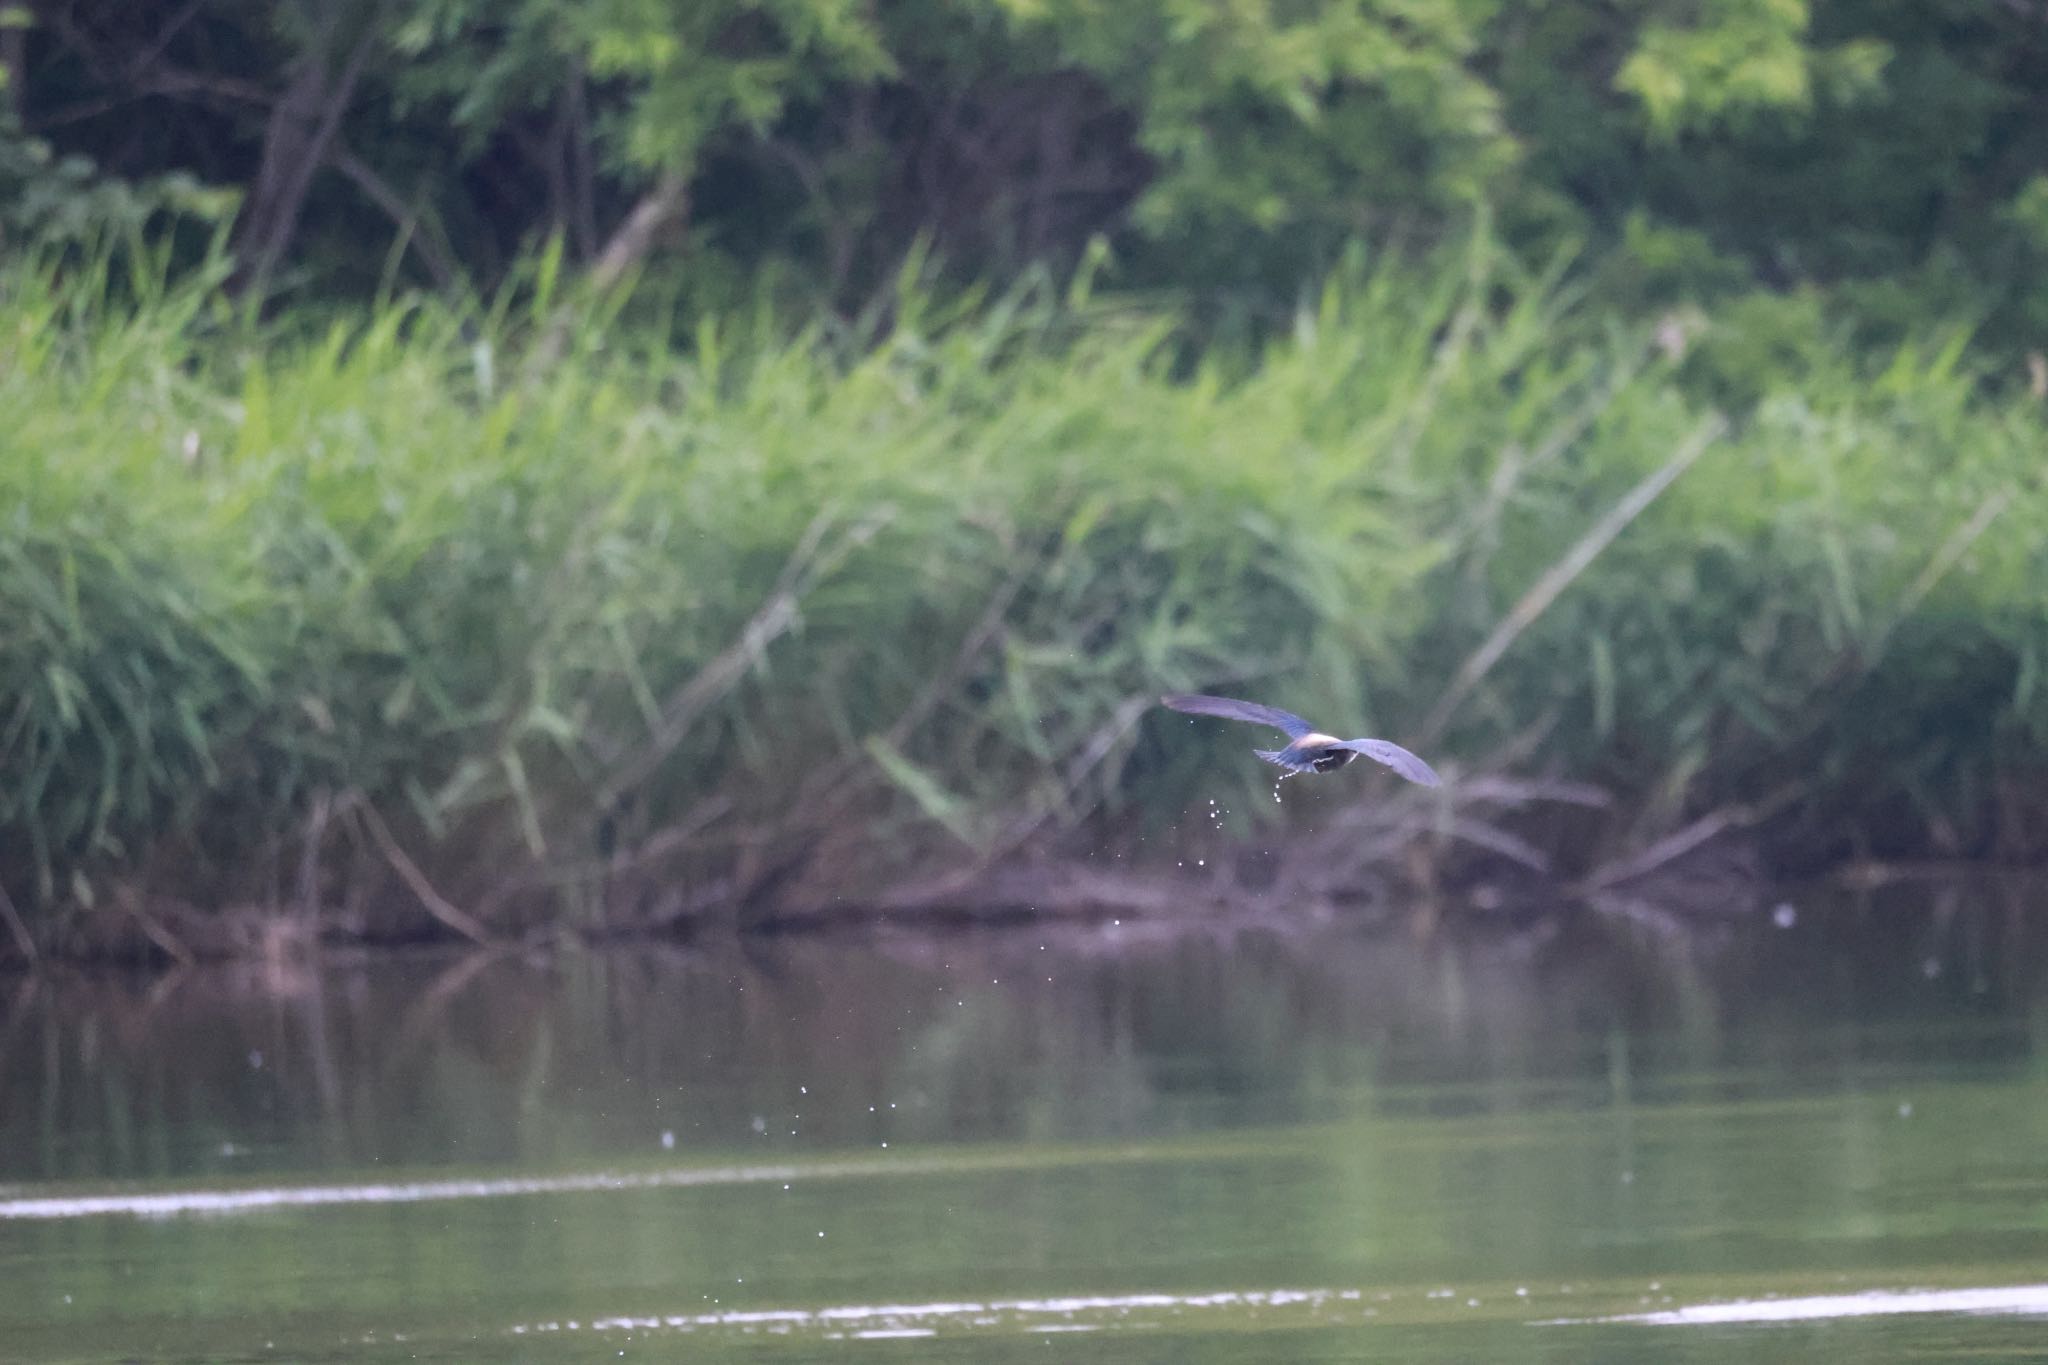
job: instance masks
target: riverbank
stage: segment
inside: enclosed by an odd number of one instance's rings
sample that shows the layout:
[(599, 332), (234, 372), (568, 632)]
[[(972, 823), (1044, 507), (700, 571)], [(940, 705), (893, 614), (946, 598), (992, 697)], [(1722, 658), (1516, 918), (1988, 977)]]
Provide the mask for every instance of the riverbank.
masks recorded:
[[(490, 310), (409, 301), (325, 324), (239, 322), (202, 282), (15, 269), (0, 282), (0, 640), (0, 868), (10, 953), (77, 951), (108, 923), (172, 952), (174, 918), (215, 913), (363, 939), (673, 931), (706, 918), (752, 924), (846, 908), (963, 906), (1038, 868), (1127, 886), (1215, 859), (1246, 892), (1366, 899), (1496, 862), (1575, 880), (1741, 833), (1765, 873), (1807, 873), (1853, 857), (2038, 861), (2048, 844), (2048, 503), (2040, 400), (1990, 384), (1946, 333), (1874, 361), (1818, 337), (1743, 395), (1727, 384), (1745, 338), (1706, 318), (1635, 327), (1484, 248), (1345, 272), (1259, 355), (1188, 355), (1172, 316), (1042, 292), (953, 307), (906, 289), (886, 332), (707, 322), (686, 344), (535, 287)], [(1253, 696), (1417, 747), (1451, 779), (1439, 798), (1354, 770), (1273, 790), (1247, 730), (1158, 712), (1159, 691), (1201, 688)]]

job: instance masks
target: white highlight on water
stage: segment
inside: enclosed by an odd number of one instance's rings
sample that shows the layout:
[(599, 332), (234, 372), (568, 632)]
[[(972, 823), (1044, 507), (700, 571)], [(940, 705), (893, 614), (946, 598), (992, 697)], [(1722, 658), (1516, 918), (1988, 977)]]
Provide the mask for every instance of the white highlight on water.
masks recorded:
[(0, 1220), (68, 1219), (107, 1216), (161, 1218), (185, 1215), (228, 1216), (308, 1206), (401, 1204), (432, 1201), (693, 1187), (855, 1177), (929, 1174), (952, 1169), (945, 1161), (896, 1160), (887, 1163), (825, 1162), (808, 1164), (675, 1169), (632, 1173), (600, 1172), (528, 1177), (428, 1180), (394, 1183), (262, 1187), (0, 1199)]
[(1650, 1313), (1607, 1318), (1553, 1320), (1552, 1324), (1619, 1323), (1677, 1326), (1801, 1322), (1915, 1314), (1956, 1314), (2048, 1317), (2048, 1284), (1937, 1290), (1878, 1291), (1784, 1299), (1745, 1300), (1697, 1305)]
[[(692, 1314), (623, 1315), (582, 1322), (555, 1320), (511, 1327), (512, 1335), (547, 1334), (588, 1330), (592, 1332), (719, 1329), (782, 1331), (810, 1329), (821, 1331), (830, 1339), (934, 1336), (943, 1328), (967, 1329), (1003, 1326), (1044, 1333), (1095, 1331), (1134, 1312), (1175, 1313), (1190, 1309), (1307, 1307), (1313, 1309), (1332, 1303), (1355, 1304), (1364, 1296), (1360, 1290), (1277, 1289), (1193, 1294), (1146, 1293), (1001, 1300), (834, 1306), (816, 1309), (734, 1309)], [(1072, 1322), (1073, 1317), (1086, 1314), (1105, 1321)]]

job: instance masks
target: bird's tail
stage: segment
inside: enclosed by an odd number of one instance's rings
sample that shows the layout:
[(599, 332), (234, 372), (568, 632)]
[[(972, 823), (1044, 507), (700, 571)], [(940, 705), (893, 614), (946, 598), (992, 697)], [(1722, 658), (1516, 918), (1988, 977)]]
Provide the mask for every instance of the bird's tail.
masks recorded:
[(1296, 773), (1307, 770), (1307, 766), (1295, 760), (1287, 749), (1267, 751), (1254, 749), (1255, 756), (1285, 770), (1289, 773)]

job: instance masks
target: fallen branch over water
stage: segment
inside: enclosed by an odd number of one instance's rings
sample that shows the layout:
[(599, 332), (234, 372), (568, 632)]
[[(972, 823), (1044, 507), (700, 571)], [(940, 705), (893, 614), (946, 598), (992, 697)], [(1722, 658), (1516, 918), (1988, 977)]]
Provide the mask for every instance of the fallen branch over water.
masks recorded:
[(489, 945), (492, 937), (482, 925), (442, 895), (393, 837), (381, 815), (368, 803), (359, 799), (349, 804), (350, 814), (361, 823), (393, 869), (422, 905), (435, 919), (465, 938), (481, 946)]

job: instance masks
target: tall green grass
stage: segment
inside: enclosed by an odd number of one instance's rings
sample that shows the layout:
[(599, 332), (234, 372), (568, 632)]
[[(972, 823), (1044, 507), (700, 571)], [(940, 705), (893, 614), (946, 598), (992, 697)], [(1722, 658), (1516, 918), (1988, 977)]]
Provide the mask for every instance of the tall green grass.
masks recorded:
[[(2048, 517), (2039, 404), (1986, 397), (1961, 344), (1908, 348), (1877, 367), (1829, 354), (1748, 411), (1717, 415), (1648, 331), (1605, 318), (1556, 275), (1527, 276), (1482, 243), (1431, 261), (1349, 265), (1259, 354), (1187, 355), (1174, 318), (1036, 286), (1004, 299), (946, 303), (906, 283), (884, 329), (785, 329), (762, 317), (706, 321), (680, 346), (658, 328), (559, 297), (546, 272), (493, 308), (408, 299), (325, 322), (242, 320), (198, 277), (16, 266), (0, 279), (0, 886), (38, 933), (110, 898), (306, 908), (366, 931), (397, 928), (423, 904), (458, 931), (487, 935), (536, 920), (645, 922), (875, 898), (927, 875), (1064, 844), (1132, 849), (1201, 796), (1262, 793), (1243, 741), (1148, 717), (1161, 688), (1233, 690), (1430, 746), (1432, 760), (1590, 778), (1628, 796), (1638, 842), (1730, 803), (1779, 811), (1795, 859), (1851, 851), (2038, 852), (2048, 731)], [(1555, 567), (1626, 494), (1693, 441), (1699, 458), (1567, 581)], [(1516, 605), (1549, 570), (1559, 591)]]

